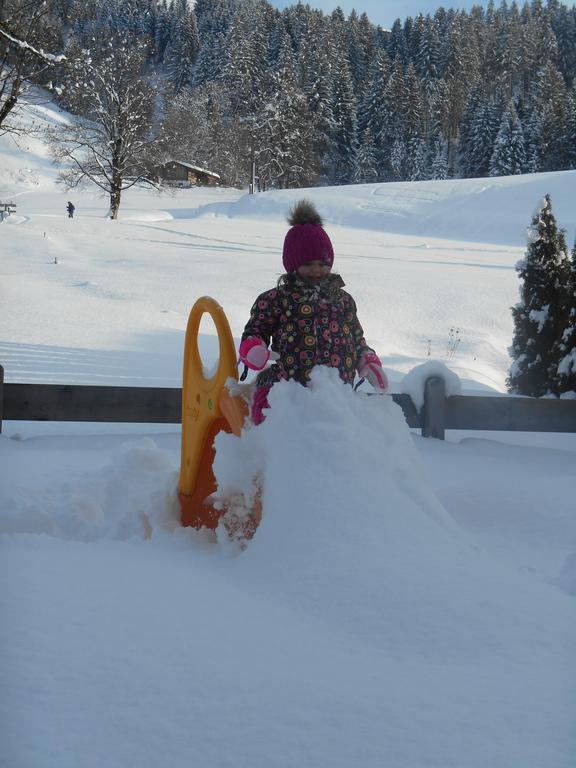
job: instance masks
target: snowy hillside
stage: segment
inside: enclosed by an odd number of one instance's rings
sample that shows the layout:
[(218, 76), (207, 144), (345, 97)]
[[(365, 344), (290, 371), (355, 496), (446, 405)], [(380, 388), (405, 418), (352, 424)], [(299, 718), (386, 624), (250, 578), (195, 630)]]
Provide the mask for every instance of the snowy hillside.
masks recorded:
[[(179, 526), (176, 496), (180, 433), (178, 426), (4, 422), (0, 443), (0, 723), (0, 765), (9, 768), (170, 768), (246, 766), (252, 768), (572, 768), (576, 746), (573, 716), (576, 704), (576, 532), (574, 488), (575, 435), (451, 435), (446, 444), (411, 434), (392, 399), (354, 393), (321, 369), (308, 390), (288, 382), (273, 388), (268, 420), (240, 437), (218, 435), (215, 469), (221, 494), (248, 489), (255, 474), (262, 478), (263, 523), (245, 552)], [(2, 305), (0, 356), (8, 381), (180, 386), (184, 331), (190, 306), (201, 295), (213, 295), (225, 309), (238, 338), (255, 296), (277, 280), (287, 208), (303, 194), (316, 201), (335, 246), (335, 264), (356, 300), (368, 341), (378, 350), (395, 388), (413, 367), (436, 357), (459, 374), (466, 392), (503, 392), (512, 330), (510, 311), (518, 290), (514, 264), (524, 251), (524, 230), (539, 199), (549, 191), (559, 223), (574, 239), (576, 173), (450, 182), (377, 185), (246, 195), (238, 190), (182, 190), (173, 196), (128, 192), (117, 223), (106, 219), (107, 202), (91, 191), (67, 193), (54, 185), (55, 171), (40, 140), (16, 146), (0, 137), (0, 199), (14, 199), (19, 210), (0, 226)], [(219, 350), (209, 321), (201, 327), (203, 362), (212, 366)], [(45, 106), (42, 120), (68, 119)], [(75, 219), (66, 219), (66, 200), (76, 203)]]

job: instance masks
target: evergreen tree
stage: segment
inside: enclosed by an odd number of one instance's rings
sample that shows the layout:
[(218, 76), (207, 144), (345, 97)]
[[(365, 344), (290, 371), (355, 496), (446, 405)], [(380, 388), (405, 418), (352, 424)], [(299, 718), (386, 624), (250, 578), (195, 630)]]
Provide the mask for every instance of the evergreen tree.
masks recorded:
[(419, 181), (428, 178), (427, 159), (428, 149), (425, 141), (417, 135), (409, 140), (406, 161), (406, 174), (409, 181)]
[(466, 173), (467, 177), (479, 177), (488, 176), (490, 171), (490, 162), (494, 148), (494, 144), (501, 122), (499, 106), (492, 102), (480, 106), (473, 120), (472, 129), (472, 139), (467, 161)]
[(387, 50), (389, 58), (393, 61), (398, 56), (403, 64), (407, 63), (409, 58), (408, 45), (402, 23), (400, 19), (396, 19), (393, 25), (388, 39)]
[(473, 128), (476, 113), (479, 109), (481, 102), (481, 86), (478, 81), (469, 92), (459, 128), (458, 157), (458, 168), (461, 175), (465, 177), (473, 174), (468, 172), (471, 165), (470, 158), (473, 152), (474, 146)]
[(574, 15), (574, 9), (569, 10), (566, 6), (562, 5), (559, 8), (555, 16), (552, 20), (552, 25), (558, 44), (558, 54), (557, 61), (559, 69), (564, 77), (566, 83), (570, 86), (573, 82), (576, 75), (576, 19)]
[(446, 142), (441, 136), (437, 136), (433, 143), (430, 170), (430, 178), (436, 180), (444, 180), (448, 178), (448, 151)]
[(170, 19), (168, 9), (165, 0), (163, 0), (162, 4), (158, 7), (157, 12), (154, 34), (154, 38), (155, 59), (156, 63), (162, 63), (164, 59), (164, 55), (170, 36)]
[(514, 322), (514, 334), (510, 353), (513, 361), (507, 383), (510, 391), (519, 394), (534, 396), (541, 396), (549, 392), (557, 394), (560, 390), (558, 368), (561, 357), (561, 343), (564, 332), (568, 325), (568, 294), (570, 282), (570, 265), (563, 231), (559, 231), (552, 211), (550, 195), (546, 195), (532, 219), (532, 224), (529, 230), (528, 246), (525, 256), (516, 266), (521, 282), (520, 292), (521, 300), (512, 310)]
[(563, 167), (563, 141), (566, 131), (566, 119), (567, 93), (563, 78), (557, 68), (550, 61), (546, 66), (539, 70), (530, 90), (530, 100), (532, 111), (539, 111), (542, 116), (542, 130), (540, 154), (540, 171), (559, 170)]
[(568, 169), (576, 169), (576, 92), (573, 87), (568, 97), (566, 107), (566, 114), (565, 133), (563, 139), (563, 168)]
[(549, 120), (544, 113), (537, 109), (530, 114), (524, 129), (526, 157), (526, 170), (531, 173), (535, 173), (541, 170), (543, 152), (546, 143), (544, 139), (545, 126)]
[(195, 8), (197, 20), (200, 48), (194, 71), (193, 85), (197, 86), (207, 81), (219, 78), (226, 64), (228, 48), (226, 40), (233, 16), (233, 11), (230, 0), (197, 0)]
[(571, 253), (570, 273), (568, 289), (567, 323), (564, 329), (559, 346), (560, 362), (557, 369), (559, 393), (571, 392), (576, 393), (576, 242)]
[(490, 176), (516, 175), (523, 173), (526, 167), (526, 155), (523, 131), (513, 101), (510, 102), (501, 122), (500, 128), (495, 141), (494, 148), (490, 162)]
[(259, 177), (266, 187), (288, 188), (306, 186), (311, 186), (315, 183), (317, 174), (317, 159), (314, 152), (315, 125), (305, 96), (299, 87), (291, 48), (278, 72), (270, 73), (265, 84), (265, 96), (263, 108), (256, 118), (255, 126), (257, 147), (256, 156)]
[(420, 77), (427, 82), (436, 79), (439, 75), (440, 40), (438, 36), (437, 25), (428, 15), (424, 20), (420, 15), (417, 20), (420, 26), (419, 43), (415, 61), (416, 68)]
[(357, 147), (354, 165), (353, 179), (354, 183), (372, 183), (377, 182), (379, 177), (378, 162), (378, 155), (374, 140), (370, 129), (367, 129), (364, 134), (362, 143)]
[(377, 53), (372, 65), (368, 78), (367, 88), (359, 110), (358, 119), (358, 133), (362, 136), (366, 130), (370, 131), (377, 147), (385, 133), (388, 116), (385, 93), (385, 88), (390, 77), (391, 63), (385, 50), (381, 49)]
[(391, 178), (396, 181), (404, 179), (405, 175), (406, 147), (404, 140), (398, 137), (393, 143), (391, 147), (389, 161), (390, 169), (392, 174)]
[(406, 89), (405, 114), (404, 119), (406, 135), (411, 138), (423, 138), (425, 134), (425, 102), (420, 81), (411, 62), (406, 71), (405, 77)]
[(342, 61), (337, 64), (333, 79), (333, 86), (331, 104), (334, 123), (331, 136), (334, 147), (333, 156), (330, 161), (331, 167), (330, 175), (332, 183), (341, 184), (349, 183), (353, 176), (354, 156), (356, 145), (357, 134), (356, 103), (350, 70), (346, 62)]
[(259, 109), (259, 95), (260, 85), (265, 73), (264, 65), (266, 61), (264, 31), (260, 19), (251, 5), (243, 5), (236, 16), (229, 33), (227, 41), (227, 62), (222, 74), (222, 78), (232, 97), (233, 109), (241, 116), (255, 114)]
[(195, 16), (190, 10), (186, 0), (179, 0), (176, 9), (176, 16), (171, 34), (167, 43), (164, 58), (174, 92), (177, 93), (191, 82), (194, 65), (199, 47), (199, 42)]

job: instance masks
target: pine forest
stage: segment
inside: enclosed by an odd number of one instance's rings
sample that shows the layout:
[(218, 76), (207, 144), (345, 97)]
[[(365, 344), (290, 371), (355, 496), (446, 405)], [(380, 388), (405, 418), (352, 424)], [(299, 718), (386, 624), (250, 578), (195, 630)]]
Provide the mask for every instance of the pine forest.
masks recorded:
[[(125, 142), (122, 175), (143, 178), (157, 163), (176, 158), (219, 173), (223, 184), (245, 186), (252, 178), (260, 189), (393, 181), (495, 176), (576, 168), (576, 9), (555, 1), (476, 6), (469, 12), (439, 9), (434, 14), (396, 20), (390, 30), (372, 24), (366, 14), (345, 16), (338, 7), (330, 16), (299, 2), (280, 11), (263, 0), (177, 0), (1, 0), (0, 29), (10, 33), (0, 38), (0, 130), (16, 130), (19, 89), (28, 81), (51, 89), (62, 107), (105, 128), (102, 135), (83, 136), (81, 141), (108, 146), (119, 141), (117, 119), (111, 121), (113, 103), (130, 124), (129, 146)], [(72, 137), (58, 137), (62, 157), (70, 150)], [(45, 55), (35, 60), (24, 42)]]

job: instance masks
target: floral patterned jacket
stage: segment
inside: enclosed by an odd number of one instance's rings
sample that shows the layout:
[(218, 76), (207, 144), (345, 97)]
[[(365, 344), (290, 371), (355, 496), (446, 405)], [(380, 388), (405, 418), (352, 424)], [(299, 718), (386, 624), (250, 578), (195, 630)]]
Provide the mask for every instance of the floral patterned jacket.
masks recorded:
[(359, 359), (363, 352), (373, 351), (365, 342), (364, 333), (356, 315), (356, 305), (350, 294), (343, 290), (344, 282), (338, 274), (327, 275), (319, 285), (309, 285), (293, 274), (281, 276), (277, 288), (264, 292), (256, 299), (242, 337), (258, 336), (279, 355), (279, 359), (257, 376), (257, 386), (270, 385), (282, 379), (294, 379), (305, 385), (309, 379), (312, 368), (317, 365), (325, 365), (337, 368), (342, 379), (348, 383), (353, 384)]

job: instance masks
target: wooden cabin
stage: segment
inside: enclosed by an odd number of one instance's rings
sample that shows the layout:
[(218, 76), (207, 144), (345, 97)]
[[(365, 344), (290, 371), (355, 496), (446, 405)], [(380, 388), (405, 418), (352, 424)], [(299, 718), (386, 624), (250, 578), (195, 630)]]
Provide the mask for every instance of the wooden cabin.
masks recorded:
[(172, 160), (168, 161), (158, 168), (159, 176), (161, 179), (171, 184), (181, 186), (213, 186), (220, 183), (220, 178), (219, 174), (183, 161)]

